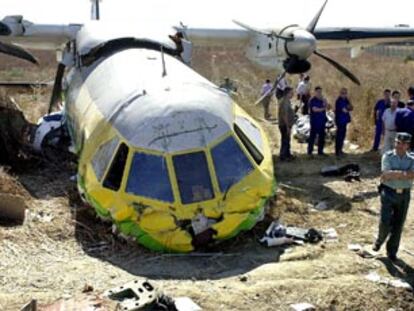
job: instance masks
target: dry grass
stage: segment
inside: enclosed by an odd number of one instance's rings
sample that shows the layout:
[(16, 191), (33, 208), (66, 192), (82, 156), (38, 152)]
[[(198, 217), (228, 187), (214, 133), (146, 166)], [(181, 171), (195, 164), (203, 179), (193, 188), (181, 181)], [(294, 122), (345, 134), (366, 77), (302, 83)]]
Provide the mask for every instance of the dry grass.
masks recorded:
[[(406, 89), (414, 83), (414, 79), (412, 75), (414, 69), (413, 64), (394, 58), (377, 56), (366, 52), (356, 59), (350, 59), (348, 50), (333, 50), (325, 53), (345, 66), (359, 78), (362, 84), (360, 87), (355, 85), (320, 58), (312, 56), (310, 60), (313, 66), (310, 72), (312, 86), (321, 85), (329, 102), (334, 104), (341, 87), (345, 87), (349, 89), (350, 96), (355, 108), (352, 114), (353, 121), (350, 127), (348, 138), (353, 142), (365, 147), (369, 147), (373, 138), (373, 109), (376, 102), (382, 95), (382, 91), (386, 88), (400, 90), (402, 98), (406, 97)], [(245, 58), (241, 48), (232, 50), (208, 49), (195, 51), (194, 62), (195, 67), (200, 73), (218, 84), (227, 76), (238, 82), (239, 90), (236, 100), (249, 112), (256, 117), (262, 117), (261, 111), (252, 105), (260, 95), (260, 88), (266, 78), (274, 79), (274, 73), (257, 69)], [(288, 76), (291, 85), (296, 86), (297, 82), (297, 76)]]

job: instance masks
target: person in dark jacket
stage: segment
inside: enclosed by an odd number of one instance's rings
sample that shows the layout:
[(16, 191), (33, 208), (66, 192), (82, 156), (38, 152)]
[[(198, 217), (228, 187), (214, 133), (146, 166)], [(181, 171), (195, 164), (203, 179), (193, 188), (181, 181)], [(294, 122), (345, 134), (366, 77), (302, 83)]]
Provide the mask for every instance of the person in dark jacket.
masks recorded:
[(348, 92), (346, 88), (342, 88), (340, 91), (339, 97), (337, 98), (335, 106), (335, 121), (337, 128), (336, 138), (335, 145), (335, 152), (337, 156), (343, 155), (343, 146), (346, 135), (347, 126), (351, 121), (350, 111), (352, 111), (353, 107), (348, 97)]

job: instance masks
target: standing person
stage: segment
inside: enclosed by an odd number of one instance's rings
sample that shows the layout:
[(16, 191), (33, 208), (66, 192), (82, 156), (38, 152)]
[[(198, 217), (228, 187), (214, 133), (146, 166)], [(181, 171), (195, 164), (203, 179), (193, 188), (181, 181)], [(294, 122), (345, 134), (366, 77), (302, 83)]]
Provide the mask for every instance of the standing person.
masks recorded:
[(310, 113), (310, 135), (308, 143), (308, 149), (307, 151), (308, 155), (312, 155), (316, 136), (318, 136), (318, 155), (324, 155), (323, 148), (324, 150), (325, 136), (325, 130), (326, 126), (327, 118), (326, 114), (327, 104), (326, 100), (322, 97), (322, 89), (319, 85), (315, 89), (315, 95), (311, 99), (309, 103)]
[(293, 109), (291, 106), (291, 100), (293, 96), (293, 89), (290, 87), (286, 87), (283, 96), (280, 101), (278, 118), (279, 122), (279, 128), (281, 135), (280, 160), (283, 161), (288, 160), (293, 160), (293, 157), (290, 151), (291, 130), (293, 126), (295, 114)]
[(271, 93), (272, 85), (270, 80), (268, 79), (266, 79), (265, 84), (263, 84), (261, 92), (261, 96), (264, 96), (262, 100), (262, 104), (264, 108), (264, 117), (266, 120), (270, 118), (271, 114), (270, 116), (269, 108), (272, 94)]
[(397, 108), (405, 108), (405, 103), (402, 101), (400, 99), (401, 94), (400, 93), (398, 90), (394, 90), (391, 95), (392, 99), (396, 99), (398, 103)]
[(390, 98), (391, 92), (389, 89), (385, 89), (383, 93), (383, 99), (377, 101), (377, 102), (374, 109), (375, 129), (375, 133), (372, 151), (378, 151), (383, 131), (382, 126), (382, 116), (386, 108), (388, 108), (390, 104)]
[(406, 108), (400, 109), (399, 108), (396, 114), (395, 119), (396, 130), (399, 132), (405, 132), (411, 134), (413, 138), (410, 144), (410, 148), (412, 152), (414, 149), (414, 100), (409, 100), (407, 103)]
[(394, 96), (391, 100), (391, 106), (385, 110), (382, 117), (383, 123), (384, 142), (382, 152), (382, 154), (394, 148), (396, 133), (396, 125), (395, 121), (399, 100), (395, 97)]
[(335, 122), (337, 126), (337, 129), (335, 145), (335, 152), (337, 156), (344, 155), (343, 151), (343, 147), (344, 141), (346, 136), (347, 124), (351, 122), (351, 118), (350, 113), (353, 109), (353, 107), (348, 97), (348, 92), (346, 88), (342, 88), (340, 91), (340, 94), (336, 101), (335, 108)]
[(279, 76), (276, 78), (280, 81), (277, 83), (275, 97), (279, 100), (283, 97), (284, 91), (287, 87), (289, 87), (288, 81), (286, 80), (286, 76), (277, 75)]
[(302, 109), (302, 111), (301, 111), (303, 115), (309, 115), (308, 102), (309, 104), (311, 86), (310, 82), (310, 78), (307, 74), (299, 83), (297, 88), (296, 91), (298, 95), (298, 99), (300, 100), (300, 104)]
[(396, 133), (395, 149), (387, 152), (382, 156), (382, 165), (381, 184), (379, 188), (381, 196), (381, 213), (378, 233), (377, 238), (373, 246), (373, 251), (378, 251), (389, 236), (386, 246), (388, 258), (392, 261), (396, 261), (400, 240), (410, 201), (410, 192), (414, 176), (414, 157), (407, 153), (412, 136), (407, 133)]

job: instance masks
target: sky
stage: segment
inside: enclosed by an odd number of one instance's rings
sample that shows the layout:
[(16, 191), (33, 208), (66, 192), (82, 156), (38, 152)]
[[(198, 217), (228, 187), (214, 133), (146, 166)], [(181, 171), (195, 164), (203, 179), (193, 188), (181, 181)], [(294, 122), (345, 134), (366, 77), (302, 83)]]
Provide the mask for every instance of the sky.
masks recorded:
[[(295, 23), (306, 26), (323, 4), (323, 0), (206, 0), (202, 1), (196, 0), (102, 0), (100, 5), (101, 9), (101, 19), (109, 21), (161, 22), (176, 25), (181, 21), (190, 26), (197, 27), (209, 26), (218, 28), (232, 25), (231, 20), (236, 19), (255, 26), (264, 28)], [(318, 26), (346, 26), (389, 27), (398, 24), (408, 24), (414, 28), (414, 0), (329, 0)], [(11, 15), (23, 15), (26, 20), (38, 23), (53, 23), (62, 24), (87, 22), (90, 18), (90, 0), (0, 0), (2, 16)]]

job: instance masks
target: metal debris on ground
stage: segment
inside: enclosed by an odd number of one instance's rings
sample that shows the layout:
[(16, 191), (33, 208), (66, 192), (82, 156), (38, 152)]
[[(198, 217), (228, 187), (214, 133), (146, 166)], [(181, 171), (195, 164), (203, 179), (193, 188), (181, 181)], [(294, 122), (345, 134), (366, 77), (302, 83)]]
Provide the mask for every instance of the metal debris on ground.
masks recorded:
[(377, 253), (369, 249), (363, 248), (362, 248), (356, 253), (361, 257), (367, 259), (375, 258), (377, 255)]
[(40, 212), (36, 212), (30, 213), (30, 220), (34, 222), (39, 222), (46, 223), (50, 222), (55, 218), (51, 213), (47, 213), (43, 211), (38, 211)]
[(269, 226), (264, 235), (259, 241), (262, 244), (268, 247), (273, 246), (278, 246), (296, 243), (297, 244), (303, 244), (299, 242), (317, 243), (322, 240), (322, 236), (320, 232), (312, 228), (310, 229), (306, 229), (294, 227), (286, 227), (281, 224), (277, 221), (273, 221)]
[(309, 303), (299, 303), (295, 304), (291, 304), (290, 306), (293, 310), (298, 311), (312, 311), (316, 310), (316, 307), (313, 305)]
[(362, 248), (363, 247), (359, 244), (354, 244), (350, 243), (352, 244), (348, 244), (348, 250), (356, 252), (361, 250)]
[(329, 229), (322, 230), (322, 231), (325, 241), (329, 243), (336, 242), (338, 241), (338, 236), (337, 231), (333, 228), (327, 228)]
[(320, 211), (327, 210), (329, 208), (327, 202), (325, 201), (321, 201), (317, 203), (317, 204), (313, 206), (314, 208), (315, 209)]
[(373, 271), (364, 277), (368, 280), (373, 282), (390, 286), (397, 288), (403, 288), (411, 290), (412, 286), (407, 282), (401, 279), (393, 279), (387, 278), (380, 276), (377, 272)]
[(347, 164), (342, 166), (332, 165), (334, 166), (326, 166), (322, 167), (320, 174), (325, 177), (344, 176), (344, 180), (348, 182), (351, 182), (355, 180), (357, 181), (361, 181), (360, 178), (360, 168), (358, 164), (352, 163), (351, 164)]
[(200, 311), (203, 309), (188, 297), (179, 297), (174, 299), (175, 305), (178, 311)]

